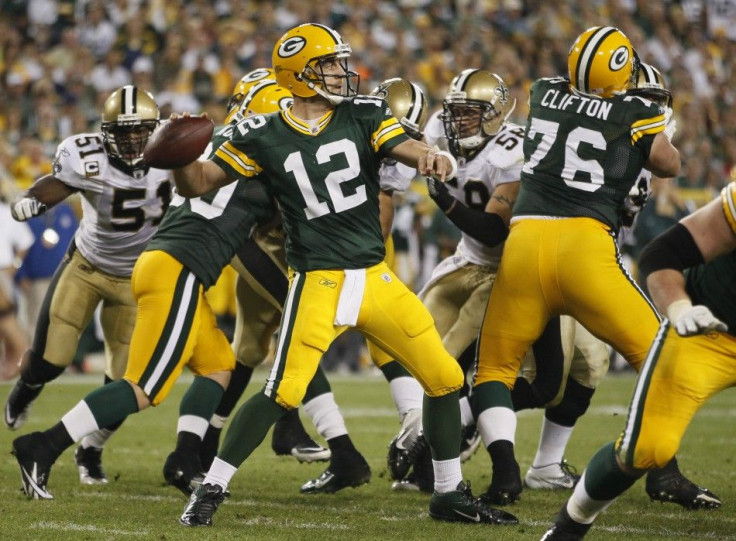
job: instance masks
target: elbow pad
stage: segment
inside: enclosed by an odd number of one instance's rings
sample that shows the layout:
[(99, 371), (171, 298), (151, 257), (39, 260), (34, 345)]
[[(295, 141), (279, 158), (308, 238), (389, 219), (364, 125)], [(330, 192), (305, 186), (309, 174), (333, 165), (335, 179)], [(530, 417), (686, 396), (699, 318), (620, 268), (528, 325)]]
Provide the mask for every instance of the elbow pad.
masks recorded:
[(446, 213), (447, 217), (465, 233), (487, 246), (494, 247), (507, 239), (509, 232), (509, 228), (500, 215), (496, 214), (469, 208), (459, 202)]
[(639, 267), (642, 279), (645, 282), (648, 275), (656, 271), (666, 269), (676, 270), (681, 272), (688, 268), (704, 263), (703, 257), (689, 230), (679, 222), (654, 239), (645, 247), (640, 256)]

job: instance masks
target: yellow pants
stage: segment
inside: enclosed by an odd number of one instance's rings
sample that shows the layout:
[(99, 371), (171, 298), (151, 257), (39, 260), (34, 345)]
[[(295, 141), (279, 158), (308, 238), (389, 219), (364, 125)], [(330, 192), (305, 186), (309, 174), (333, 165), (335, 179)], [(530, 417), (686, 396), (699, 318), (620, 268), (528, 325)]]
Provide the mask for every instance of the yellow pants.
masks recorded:
[(489, 300), (480, 334), (478, 371), (475, 385), (491, 381), (500, 381), (512, 389), (524, 355), (552, 316), (566, 314), (578, 320), (596, 337), (612, 345), (635, 369), (639, 369), (659, 326), (659, 317), (653, 306), (625, 270), (621, 262), (614, 238), (606, 226), (591, 218), (567, 218), (563, 219), (523, 219), (512, 224), (496, 279)]
[(132, 286), (138, 309), (135, 326), (132, 337), (125, 379), (137, 384), (146, 394), (154, 406), (162, 402), (181, 373), (185, 363), (197, 376), (235, 369), (234, 355), (226, 337), (217, 326), (215, 316), (203, 293), (203, 287), (195, 275), (167, 253), (160, 251), (150, 251), (142, 254), (135, 265), (132, 278)]
[[(444, 348), (431, 316), (421, 302), (396, 276), (383, 262), (366, 270), (366, 285), (355, 328), (402, 364), (420, 383), (429, 396), (442, 396), (459, 389), (464, 381), (460, 367)], [(296, 407), (301, 401), (323, 354), (335, 338), (352, 327), (338, 326), (334, 323), (338, 301), (344, 278), (343, 270), (321, 270), (304, 273), (293, 272), (290, 276), (290, 286), (284, 310), (273, 368), (268, 378), (265, 391), (267, 396), (275, 396), (278, 403), (289, 408)]]
[(653, 469), (663, 467), (676, 454), (683, 436), (694, 415), (710, 397), (727, 388), (736, 386), (736, 337), (725, 333), (711, 333), (689, 337), (680, 337), (666, 320), (652, 345), (649, 355), (638, 378), (624, 432), (616, 443), (616, 447), (625, 464), (638, 469)]

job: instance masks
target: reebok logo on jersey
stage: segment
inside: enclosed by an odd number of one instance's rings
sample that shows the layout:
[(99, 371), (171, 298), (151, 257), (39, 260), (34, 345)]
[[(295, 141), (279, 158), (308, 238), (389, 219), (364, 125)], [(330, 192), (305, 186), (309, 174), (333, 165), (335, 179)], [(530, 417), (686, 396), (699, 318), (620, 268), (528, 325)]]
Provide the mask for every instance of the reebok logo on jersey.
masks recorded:
[(391, 276), (387, 273), (385, 273), (380, 276), (382, 280), (386, 282), (387, 283), (391, 283), (392, 281)]
[(334, 289), (337, 285), (337, 283), (333, 281), (323, 278), (319, 281), (319, 285), (321, 285)]

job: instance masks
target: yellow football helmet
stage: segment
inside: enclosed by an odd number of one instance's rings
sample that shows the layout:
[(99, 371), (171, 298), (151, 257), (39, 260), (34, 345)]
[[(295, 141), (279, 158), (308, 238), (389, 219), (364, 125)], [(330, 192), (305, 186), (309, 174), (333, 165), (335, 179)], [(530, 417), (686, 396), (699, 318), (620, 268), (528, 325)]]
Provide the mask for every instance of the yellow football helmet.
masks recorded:
[(243, 100), (250, 89), (259, 83), (266, 80), (276, 81), (275, 75), (273, 70), (269, 68), (257, 68), (244, 75), (236, 85), (230, 98), (227, 105), (227, 116), (224, 123), (229, 123), (237, 112), (240, 111)]
[(466, 69), (453, 79), (448, 92), (443, 102), (443, 111), (441, 118), (451, 151), (457, 155), (464, 151), (472, 152), (478, 149), (501, 130), (506, 120), (515, 107), (516, 101), (511, 96), (508, 88), (500, 76), (485, 70), (475, 69)]
[(424, 126), (428, 116), (428, 104), (425, 94), (419, 86), (399, 77), (385, 80), (372, 90), (371, 94), (382, 98), (386, 100), (394, 116), (403, 127), (408, 136), (418, 140), (422, 139)]
[(637, 73), (635, 87), (627, 92), (632, 95), (637, 95), (654, 102), (663, 107), (672, 107), (672, 93), (666, 88), (666, 84), (663, 76), (657, 69), (650, 65), (645, 63), (641, 63)]
[(245, 97), (240, 109), (240, 114), (244, 117), (260, 114), (267, 114), (287, 109), (293, 102), (293, 95), (287, 90), (279, 86), (275, 81), (268, 80), (264, 80), (251, 88)]
[[(351, 49), (334, 30), (321, 24), (307, 23), (293, 28), (285, 33), (277, 42), (272, 52), (272, 61), (276, 79), (280, 86), (290, 91), (296, 96), (307, 98), (319, 95), (336, 105), (345, 98), (357, 94), (359, 83), (359, 74), (349, 70), (347, 60), (350, 56)], [(343, 74), (325, 76), (322, 64), (336, 60), (340, 63)], [(341, 79), (341, 89), (338, 94), (329, 90), (326, 79)]]
[(636, 74), (636, 56), (628, 37), (615, 27), (605, 26), (603, 27), (591, 27), (578, 36), (571, 48), (568, 55), (568, 73), (572, 86), (582, 93), (591, 94), (606, 98), (625, 92), (634, 81)]
[(103, 144), (112, 164), (127, 173), (146, 168), (143, 162), (143, 151), (150, 136), (159, 124), (159, 109), (153, 97), (149, 92), (132, 85), (127, 85), (114, 91), (105, 101), (102, 116), (101, 130), (103, 137)]

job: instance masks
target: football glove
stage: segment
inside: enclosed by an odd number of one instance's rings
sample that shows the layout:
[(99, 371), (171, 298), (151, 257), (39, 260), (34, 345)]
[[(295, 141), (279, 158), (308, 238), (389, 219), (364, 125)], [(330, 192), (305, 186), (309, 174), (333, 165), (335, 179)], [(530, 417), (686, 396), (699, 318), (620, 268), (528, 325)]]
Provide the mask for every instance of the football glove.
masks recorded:
[(456, 201), (454, 197), (449, 192), (444, 182), (441, 181), (433, 177), (426, 177), (427, 184), (430, 197), (444, 213), (448, 212)]
[(36, 199), (32, 197), (24, 197), (12, 205), (11, 210), (12, 217), (17, 221), (21, 222), (43, 213), (47, 210), (47, 206)]
[(728, 331), (728, 326), (723, 322), (714, 316), (708, 307), (704, 305), (697, 305), (693, 306), (689, 300), (674, 301), (667, 310), (668, 317), (673, 322), (676, 332), (681, 336), (691, 336), (699, 334), (704, 334), (711, 331), (725, 332)]

